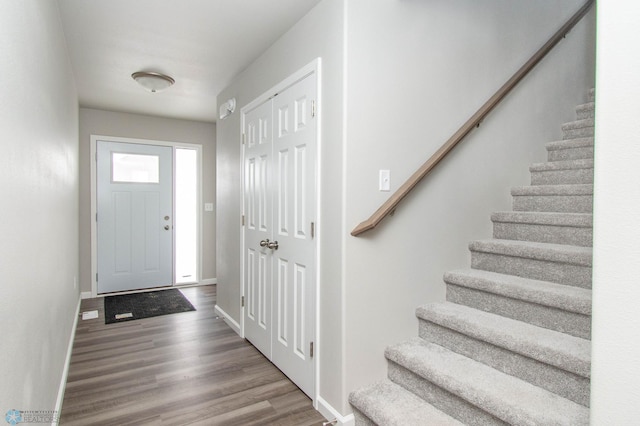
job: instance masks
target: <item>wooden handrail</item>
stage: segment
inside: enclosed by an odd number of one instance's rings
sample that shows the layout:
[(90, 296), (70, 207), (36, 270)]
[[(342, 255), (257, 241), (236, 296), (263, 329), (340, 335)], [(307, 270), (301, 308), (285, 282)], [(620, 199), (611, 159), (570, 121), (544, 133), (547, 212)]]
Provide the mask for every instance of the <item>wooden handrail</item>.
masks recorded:
[(596, 0), (588, 0), (529, 60), (528, 60), (528, 61), (473, 115), (401, 186), (366, 220), (362, 222), (350, 232), (352, 236), (357, 236), (376, 227), (383, 219), (395, 211), (397, 206), (423, 178), (427, 176), (439, 162), (481, 122), (501, 101), (566, 35), (586, 14)]

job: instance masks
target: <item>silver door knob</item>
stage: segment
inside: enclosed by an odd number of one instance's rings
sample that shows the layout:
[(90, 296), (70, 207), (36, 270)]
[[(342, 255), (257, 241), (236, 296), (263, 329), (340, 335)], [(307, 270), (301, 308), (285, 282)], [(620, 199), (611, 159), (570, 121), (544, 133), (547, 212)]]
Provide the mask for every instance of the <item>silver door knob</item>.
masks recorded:
[(265, 240), (261, 240), (259, 244), (261, 248), (262, 247), (268, 247), (269, 243), (269, 239), (263, 239)]
[(169, 230), (170, 229), (170, 225), (165, 225), (164, 228), (165, 230)]
[(277, 241), (272, 241), (274, 242), (269, 242), (267, 245), (268, 248), (273, 250), (277, 250), (279, 246)]

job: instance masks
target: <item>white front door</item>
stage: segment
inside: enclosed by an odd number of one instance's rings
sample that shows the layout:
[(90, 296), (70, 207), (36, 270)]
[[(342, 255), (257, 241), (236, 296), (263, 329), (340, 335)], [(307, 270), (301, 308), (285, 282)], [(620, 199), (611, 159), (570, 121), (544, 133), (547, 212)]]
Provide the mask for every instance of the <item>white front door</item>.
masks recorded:
[(172, 285), (173, 281), (173, 201), (172, 147), (101, 141), (97, 141), (97, 286), (99, 294)]
[(315, 370), (312, 345), (315, 339), (316, 315), (316, 247), (313, 233), (316, 220), (316, 156), (317, 122), (313, 105), (316, 98), (316, 74), (312, 73), (279, 93), (268, 101), (245, 113), (242, 127), (245, 137), (244, 160), (244, 204), (245, 216), (244, 249), (244, 287), (245, 303), (244, 318), (245, 336), (257, 347), (299, 387), (313, 399), (315, 392)]

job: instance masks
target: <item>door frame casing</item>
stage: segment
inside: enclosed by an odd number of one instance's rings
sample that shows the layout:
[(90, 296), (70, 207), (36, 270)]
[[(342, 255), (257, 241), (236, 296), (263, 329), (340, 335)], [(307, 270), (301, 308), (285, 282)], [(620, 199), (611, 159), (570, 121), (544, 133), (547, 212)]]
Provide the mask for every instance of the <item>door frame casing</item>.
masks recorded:
[[(316, 75), (316, 97), (315, 101), (316, 137), (316, 172), (315, 181), (316, 211), (315, 234), (314, 238), (316, 246), (315, 255), (315, 327), (314, 354), (313, 361), (315, 376), (313, 405), (317, 410), (318, 406), (320, 375), (320, 361), (322, 350), (320, 339), (320, 303), (321, 261), (320, 250), (322, 239), (322, 220), (320, 204), (322, 167), (321, 145), (322, 137), (322, 90), (321, 58), (318, 57), (251, 101), (240, 109), (240, 126), (241, 156), (240, 191), (242, 200), (241, 205), (241, 214), (246, 216), (244, 190), (245, 185), (244, 170), (245, 149), (242, 135), (245, 124), (245, 114), (254, 109), (279, 93), (312, 74)], [(245, 248), (245, 226), (240, 225), (240, 296), (245, 299), (245, 262), (244, 258)], [(241, 305), (240, 312), (240, 336), (245, 339), (244, 320), (246, 307)]]
[[(98, 259), (97, 246), (97, 223), (95, 219), (97, 214), (97, 141), (113, 142), (146, 145), (167, 146), (173, 148), (172, 163), (173, 174), (172, 215), (175, 219), (175, 150), (179, 148), (193, 149), (197, 151), (197, 226), (197, 273), (196, 282), (200, 283), (202, 276), (202, 224), (203, 216), (201, 211), (202, 203), (202, 145), (198, 144), (183, 143), (172, 141), (166, 141), (99, 135), (91, 134), (90, 139), (90, 175), (91, 209), (90, 215), (91, 231), (91, 298), (105, 296), (98, 293), (96, 276)], [(173, 238), (172, 247), (172, 285), (176, 286), (175, 267), (175, 238)], [(136, 292), (136, 290), (116, 293), (109, 293), (109, 295)], [(156, 290), (163, 287), (149, 289)]]

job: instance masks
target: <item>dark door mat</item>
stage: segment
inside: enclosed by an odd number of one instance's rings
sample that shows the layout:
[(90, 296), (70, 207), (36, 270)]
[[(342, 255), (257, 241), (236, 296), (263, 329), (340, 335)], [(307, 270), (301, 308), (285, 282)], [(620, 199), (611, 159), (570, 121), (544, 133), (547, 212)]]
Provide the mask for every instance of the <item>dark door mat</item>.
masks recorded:
[(115, 323), (151, 317), (196, 310), (184, 295), (177, 289), (170, 289), (166, 290), (120, 295), (108, 296), (104, 298), (105, 324)]

